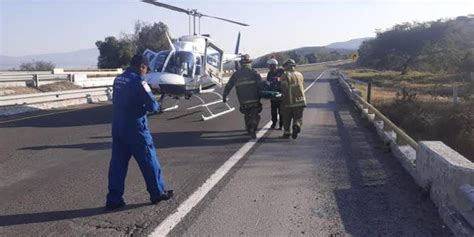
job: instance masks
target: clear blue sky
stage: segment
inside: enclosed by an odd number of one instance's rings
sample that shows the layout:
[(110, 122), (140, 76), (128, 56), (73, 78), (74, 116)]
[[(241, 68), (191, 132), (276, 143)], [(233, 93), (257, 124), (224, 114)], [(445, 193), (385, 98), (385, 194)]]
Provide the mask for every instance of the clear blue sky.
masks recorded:
[[(195, 8), (203, 13), (227, 18), (248, 23), (251, 27), (243, 27), (215, 20), (202, 19), (202, 33), (210, 33), (217, 43), (227, 50), (232, 51), (238, 31), (242, 31), (242, 50), (256, 57), (269, 52), (306, 46), (317, 46), (360, 37), (374, 36), (375, 29), (387, 29), (395, 24), (405, 22), (435, 20), (441, 18), (449, 18), (463, 15), (474, 14), (474, 0), (307, 0), (303, 1), (279, 0), (219, 0), (181, 0), (177, 1), (163, 0), (162, 2), (185, 8)], [(148, 22), (162, 21), (169, 26), (171, 35), (177, 37), (188, 33), (188, 19), (186, 15), (150, 5), (137, 0), (0, 0), (1, 28), (0, 55), (17, 56), (33, 54), (64, 52), (95, 47), (95, 41), (103, 39), (107, 36), (119, 36), (122, 32), (131, 33), (136, 20)]]

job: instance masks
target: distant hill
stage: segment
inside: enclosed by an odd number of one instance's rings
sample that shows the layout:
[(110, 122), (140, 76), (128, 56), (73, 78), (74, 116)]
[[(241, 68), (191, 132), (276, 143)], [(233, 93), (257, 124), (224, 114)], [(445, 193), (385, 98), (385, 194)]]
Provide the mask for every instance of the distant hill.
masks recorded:
[(296, 64), (302, 64), (323, 62), (330, 61), (345, 59), (349, 59), (352, 53), (357, 50), (345, 49), (337, 49), (318, 46), (319, 47), (305, 47), (289, 50), (277, 52), (270, 53), (260, 57), (256, 58), (253, 63), (253, 67), (260, 68), (267, 67), (266, 61), (272, 57), (278, 60), (280, 64), (284, 62), (290, 58), (295, 60)]
[(97, 68), (97, 59), (99, 55), (99, 51), (95, 48), (90, 48), (92, 49), (87, 49), (61, 53), (45, 54), (30, 55), (18, 57), (14, 57), (2, 55), (0, 55), (0, 70), (5, 70), (14, 68), (18, 68), (21, 63), (25, 62), (29, 62), (33, 60), (40, 61), (46, 61), (51, 62), (57, 66), (55, 67), (66, 68)]
[(363, 37), (365, 38), (360, 38), (352, 39), (348, 41), (331, 43), (331, 44), (324, 46), (328, 48), (343, 49), (357, 50), (364, 41), (369, 40), (374, 38), (370, 37)]
[(328, 45), (324, 46), (320, 46), (304, 47), (288, 50), (270, 53), (257, 58), (254, 61), (253, 66), (259, 68), (263, 67), (267, 67), (266, 62), (269, 58), (274, 57), (281, 63), (282, 63), (288, 59), (291, 58), (295, 60), (297, 64), (315, 63), (329, 61), (345, 59), (349, 59), (352, 53), (356, 52), (361, 44), (365, 41), (374, 38), (368, 37), (362, 38), (352, 39), (344, 42), (340, 42), (332, 43)]

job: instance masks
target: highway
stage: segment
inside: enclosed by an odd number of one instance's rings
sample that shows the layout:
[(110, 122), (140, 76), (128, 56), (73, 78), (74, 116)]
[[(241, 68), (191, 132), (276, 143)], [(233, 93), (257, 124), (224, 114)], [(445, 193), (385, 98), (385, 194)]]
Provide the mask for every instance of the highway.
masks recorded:
[[(305, 111), (303, 131), (297, 140), (280, 140), (281, 131), (269, 130), (191, 211), (168, 235), (175, 236), (343, 236), (451, 236), (451, 232), (445, 227), (428, 195), (422, 192), (364, 121), (360, 118), (333, 77), (327, 72), (307, 91), (308, 106)], [(200, 110), (187, 111), (182, 109), (148, 117), (167, 187), (175, 190), (176, 195), (171, 201), (150, 205), (142, 176), (135, 161), (131, 161), (127, 177), (125, 197), (128, 206), (115, 212), (104, 212), (108, 168), (111, 152), (111, 103), (70, 108), (62, 113), (15, 120), (0, 122), (0, 236), (145, 236), (151, 233), (203, 184), (224, 163), (250, 140), (243, 130), (243, 119), (238, 110), (213, 120), (202, 122)], [(270, 119), (269, 101), (265, 101), (260, 127), (265, 126)], [(310, 85), (323, 71), (304, 72), (306, 86)], [(181, 108), (197, 105), (197, 99), (180, 103)], [(229, 103), (238, 107), (234, 93)], [(167, 101), (166, 105), (172, 105), (172, 101)]]

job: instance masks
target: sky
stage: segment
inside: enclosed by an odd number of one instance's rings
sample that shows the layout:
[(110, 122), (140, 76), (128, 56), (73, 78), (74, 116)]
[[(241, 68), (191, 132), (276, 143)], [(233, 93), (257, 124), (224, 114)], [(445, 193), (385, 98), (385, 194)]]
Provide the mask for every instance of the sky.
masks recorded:
[[(233, 51), (238, 32), (242, 32), (241, 51), (256, 57), (267, 53), (306, 46), (320, 46), (355, 38), (375, 36), (375, 31), (387, 29), (398, 23), (420, 21), (428, 21), (465, 15), (474, 14), (474, 0), (294, 0), (175, 0), (161, 0), (161, 2), (184, 8), (197, 9), (202, 13), (247, 23), (250, 27), (244, 27), (217, 20), (201, 18), (201, 33), (209, 33), (216, 43), (228, 52)], [(0, 55), (15, 56), (50, 53), (67, 52), (84, 49), (95, 48), (95, 42), (109, 36), (119, 36), (123, 33), (132, 33), (135, 22), (140, 21), (151, 23), (160, 21), (169, 26), (171, 36), (176, 38), (188, 34), (188, 18), (185, 14), (158, 7), (135, 0), (0, 0)]]

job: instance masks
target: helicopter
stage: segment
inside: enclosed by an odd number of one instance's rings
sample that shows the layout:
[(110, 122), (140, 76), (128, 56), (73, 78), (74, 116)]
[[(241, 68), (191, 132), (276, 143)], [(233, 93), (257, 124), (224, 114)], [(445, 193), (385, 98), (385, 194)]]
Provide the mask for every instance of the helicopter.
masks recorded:
[[(189, 35), (181, 36), (173, 43), (168, 33), (166, 33), (170, 49), (157, 52), (148, 49), (142, 54), (150, 60), (149, 66), (150, 72), (145, 76), (144, 80), (149, 84), (153, 91), (161, 94), (159, 101), (162, 103), (166, 96), (176, 99), (176, 104), (171, 107), (163, 109), (162, 112), (177, 109), (180, 98), (190, 99), (192, 97), (197, 98), (202, 104), (187, 108), (189, 110), (200, 108), (205, 108), (210, 115), (200, 115), (204, 121), (212, 119), (236, 110), (228, 104), (222, 101), (222, 97), (219, 93), (215, 92), (215, 86), (223, 87), (223, 64), (234, 61), (236, 70), (238, 66), (237, 62), (242, 57), (239, 53), (240, 37), (240, 31), (237, 37), (235, 52), (234, 54), (224, 54), (224, 51), (215, 44), (208, 34), (200, 34), (200, 21), (201, 17), (206, 17), (220, 20), (243, 26), (250, 26), (247, 24), (219, 17), (212, 16), (200, 13), (195, 9), (185, 9), (152, 0), (142, 0), (143, 2), (175, 11), (187, 14), (189, 17)], [(215, 94), (219, 98), (212, 102), (206, 103), (198, 94)], [(214, 105), (220, 103), (224, 103), (225, 110), (217, 113), (213, 113), (209, 106)], [(191, 24), (193, 29), (193, 34), (191, 34)], [(196, 32), (196, 26), (198, 26), (198, 32)], [(198, 21), (196, 24), (196, 17)]]

